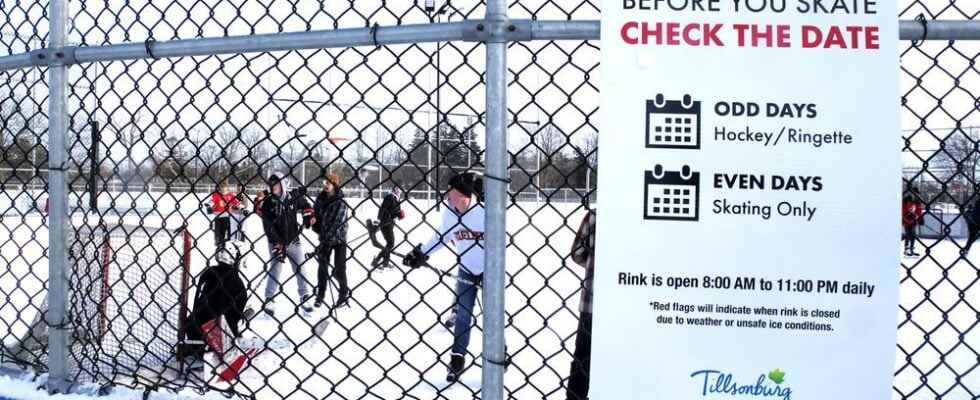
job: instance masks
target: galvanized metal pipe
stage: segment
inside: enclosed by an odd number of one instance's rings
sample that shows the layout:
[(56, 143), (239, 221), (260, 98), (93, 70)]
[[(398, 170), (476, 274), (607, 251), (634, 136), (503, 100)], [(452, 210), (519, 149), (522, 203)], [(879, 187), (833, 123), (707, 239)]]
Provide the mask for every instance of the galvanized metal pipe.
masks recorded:
[(507, 2), (503, 0), (487, 0), (486, 28), (489, 34), (486, 46), (486, 171), (487, 177), (484, 181), (486, 186), (485, 261), (483, 302), (484, 306), (482, 397), (486, 400), (504, 400), (504, 385), (503, 380), (507, 358), (504, 341), (506, 254), (507, 241), (506, 220), (509, 181), (508, 164), (510, 159), (507, 146), (507, 40), (505, 36), (510, 24), (507, 19)]
[[(49, 376), (47, 386), (49, 393), (64, 393), (69, 388), (68, 371), (69, 327), (67, 323), (68, 292), (67, 271), (67, 191), (65, 166), (67, 157), (66, 139), (67, 135), (67, 66), (59, 62), (49, 66), (49, 116), (48, 137), (49, 185), (48, 189), (49, 211), (49, 253), (48, 309), (45, 318), (49, 331), (48, 345), (49, 357)], [(67, 0), (51, 0), (49, 4), (50, 10), (50, 29), (49, 42), (52, 47), (59, 48), (65, 46), (67, 26)]]
[[(288, 33), (280, 33), (153, 42), (127, 43), (114, 45), (78, 47), (71, 62), (86, 63), (105, 61), (146, 59), (295, 50), (453, 41), (460, 41), (472, 37), (472, 30), (481, 20), (371, 28), (357, 28)], [(519, 27), (518, 32), (530, 31), (530, 37), (505, 32), (503, 36), (520, 40), (598, 40), (600, 36), (600, 22), (596, 20), (570, 21), (511, 20), (510, 23)], [(918, 21), (902, 20), (900, 24), (900, 39), (905, 40), (980, 40), (980, 21), (959, 21), (937, 20), (926, 21), (925, 25)], [(0, 71), (4, 71), (46, 64), (52, 57), (42, 61), (28, 53), (0, 57)], [(51, 48), (60, 48), (52, 43)]]

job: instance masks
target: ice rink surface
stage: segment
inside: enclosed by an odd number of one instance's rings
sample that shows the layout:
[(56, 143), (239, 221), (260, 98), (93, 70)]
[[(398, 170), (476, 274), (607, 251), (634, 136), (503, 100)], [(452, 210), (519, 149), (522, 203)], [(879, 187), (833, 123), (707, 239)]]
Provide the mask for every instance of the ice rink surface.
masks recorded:
[[(479, 392), (481, 375), (478, 363), (483, 341), (478, 329), (474, 331), (469, 348), (468, 367), (459, 383), (447, 386), (445, 379), (452, 334), (439, 323), (453, 302), (454, 279), (426, 268), (412, 270), (401, 265), (399, 257), (393, 257), (395, 269), (377, 270), (369, 264), (379, 251), (370, 244), (363, 221), (376, 218), (378, 199), (347, 198), (353, 208), (348, 235), (352, 251), (347, 266), (349, 283), (353, 290), (351, 306), (339, 309), (323, 336), (314, 338), (311, 327), (327, 315), (325, 309), (318, 309), (308, 316), (295, 312), (299, 299), (296, 288), (297, 277), (284, 265), (281, 292), (276, 299), (276, 318), (260, 316), (250, 321), (247, 330), (268, 340), (287, 338), (297, 346), (265, 351), (237, 384), (236, 390), (263, 398), (317, 399), (326, 398), (370, 398), (469, 399)], [(515, 204), (508, 213), (508, 226), (514, 245), (509, 248), (507, 307), (510, 316), (507, 334), (508, 352), (513, 362), (507, 373), (506, 384), (516, 398), (563, 397), (561, 382), (568, 373), (577, 322), (579, 291), (583, 270), (565, 257), (584, 209), (574, 203), (545, 205), (531, 202)], [(34, 213), (27, 216), (7, 215), (0, 220), (0, 238), (0, 250), (9, 268), (0, 280), (0, 290), (8, 297), (0, 311), (0, 331), (12, 326), (13, 335), (0, 332), (7, 342), (25, 332), (44, 299), (42, 284), (47, 278), (47, 260), (44, 256), (48, 234), (41, 215)], [(133, 213), (122, 216), (123, 224), (176, 228), (186, 223), (193, 237), (192, 274), (200, 272), (215, 252), (208, 218), (199, 207), (204, 194), (183, 194), (156, 198), (156, 210), (142, 216)], [(252, 290), (249, 303), (258, 309), (266, 283), (264, 268), (269, 257), (260, 221), (254, 214), (244, 222), (250, 245), (246, 245), (243, 274)], [(413, 244), (425, 241), (438, 225), (439, 216), (432, 201), (414, 200), (402, 206), (407, 215), (396, 230), (397, 252), (407, 253)], [(456, 255), (444, 249), (429, 260), (430, 265), (455, 273)], [(303, 264), (303, 277), (315, 286), (317, 270), (315, 258)], [(74, 213), (73, 225), (96, 224), (97, 215)], [(316, 235), (307, 229), (303, 239), (304, 254), (314, 250)], [(132, 202), (145, 212), (145, 194)], [(117, 222), (116, 216), (105, 214), (104, 221)], [(336, 293), (335, 287), (327, 293), (327, 304)], [(129, 202), (117, 200), (118, 209)]]
[[(445, 377), (452, 334), (438, 323), (453, 302), (453, 280), (426, 268), (411, 270), (400, 265), (388, 270), (374, 270), (369, 263), (378, 251), (368, 242), (363, 221), (376, 218), (377, 199), (347, 198), (353, 209), (348, 236), (353, 251), (347, 267), (353, 297), (350, 307), (339, 309), (323, 336), (313, 336), (311, 327), (327, 314), (320, 308), (307, 317), (298, 312), (297, 277), (284, 265), (284, 282), (277, 300), (275, 318), (259, 317), (250, 321), (246, 331), (269, 340), (287, 339), (296, 345), (264, 352), (244, 373), (234, 390), (264, 399), (320, 399), (324, 398), (375, 399), (471, 399), (480, 392), (480, 369), (478, 365), (482, 336), (475, 330), (467, 359), (470, 365), (459, 383), (446, 386)], [(521, 399), (564, 399), (562, 383), (568, 372), (577, 321), (580, 282), (583, 270), (565, 257), (584, 209), (576, 203), (528, 203), (514, 203), (508, 211), (508, 231), (512, 236), (508, 251), (506, 304), (509, 315), (506, 338), (512, 362), (505, 377), (509, 397)], [(958, 387), (947, 393), (932, 393), (921, 377), (928, 374), (928, 386), (945, 389), (956, 385), (956, 375), (972, 371), (961, 380), (968, 387), (980, 387), (980, 370), (975, 368), (980, 342), (976, 304), (980, 304), (980, 249), (966, 259), (958, 257), (960, 241), (924, 239), (917, 248), (923, 257), (903, 258), (896, 271), (901, 283), (900, 310), (895, 310), (898, 329), (895, 388), (913, 399), (971, 399), (971, 395)], [(7, 267), (0, 277), (0, 290), (6, 299), (0, 309), (0, 334), (6, 341), (25, 332), (43, 301), (48, 261), (43, 257), (49, 236), (40, 213), (27, 216), (7, 215), (0, 220), (0, 253)], [(123, 215), (124, 224), (174, 228), (186, 223), (194, 238), (192, 272), (202, 271), (215, 249), (207, 215), (200, 211), (201, 193), (156, 198), (156, 210), (146, 215)], [(407, 218), (399, 222), (396, 238), (400, 243), (396, 251), (403, 253), (430, 236), (439, 219), (431, 201), (414, 200), (403, 206)], [(260, 220), (251, 215), (244, 225), (251, 244), (242, 270), (253, 292), (249, 302), (257, 308), (266, 284), (264, 270), (268, 257)], [(455, 256), (446, 249), (429, 260), (430, 264), (454, 272)], [(316, 281), (316, 261), (311, 259), (303, 265), (304, 277), (313, 285)], [(305, 230), (304, 252), (312, 252), (316, 235)], [(85, 213), (73, 215), (74, 225), (87, 224)], [(146, 201), (145, 194), (134, 202), (138, 208)]]

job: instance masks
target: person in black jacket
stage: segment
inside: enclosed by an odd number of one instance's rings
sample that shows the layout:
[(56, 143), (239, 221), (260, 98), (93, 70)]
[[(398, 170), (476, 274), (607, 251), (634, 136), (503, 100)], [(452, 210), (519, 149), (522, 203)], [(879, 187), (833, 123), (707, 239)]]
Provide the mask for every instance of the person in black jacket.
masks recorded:
[(385, 241), (385, 247), (372, 262), (372, 266), (384, 266), (381, 268), (391, 267), (390, 256), (395, 244), (394, 233), (395, 224), (396, 219), (400, 220), (404, 218), (404, 212), (400, 206), (402, 199), (402, 193), (397, 181), (395, 181), (391, 191), (385, 195), (377, 215), (379, 228)]
[(319, 239), (319, 244), (317, 248), (318, 272), (315, 307), (320, 308), (323, 304), (325, 291), (328, 284), (328, 269), (331, 253), (333, 253), (333, 276), (339, 287), (339, 296), (333, 307), (339, 307), (347, 304), (350, 293), (346, 272), (348, 219), (347, 212), (348, 207), (344, 199), (340, 184), (340, 176), (329, 173), (324, 180), (324, 187), (315, 200), (314, 209), (315, 220), (312, 227), (317, 232)]
[(308, 226), (313, 218), (313, 210), (301, 189), (289, 191), (285, 181), (275, 174), (269, 178), (269, 193), (261, 200), (260, 213), (268, 242), (271, 261), (265, 293), (265, 303), (263, 309), (270, 316), (274, 315), (273, 299), (279, 291), (279, 277), (282, 265), (288, 259), (296, 276), (301, 308), (307, 312), (311, 312), (313, 308), (305, 303), (310, 298), (308, 284), (302, 270), (302, 265), (305, 261), (300, 240), (301, 230), (296, 217), (302, 212), (304, 224)]
[(968, 230), (968, 236), (964, 245), (960, 252), (963, 257), (967, 257), (973, 244), (980, 235), (980, 197), (973, 201), (973, 205), (963, 212), (963, 214)]
[(178, 357), (184, 361), (190, 371), (203, 369), (203, 355), (206, 351), (204, 325), (210, 321), (216, 321), (223, 316), (234, 338), (242, 337), (238, 326), (244, 316), (247, 299), (247, 289), (239, 273), (239, 265), (240, 255), (235, 245), (220, 248), (216, 254), (217, 265), (207, 267), (200, 275), (192, 311), (187, 317), (184, 332), (187, 341), (179, 346)]

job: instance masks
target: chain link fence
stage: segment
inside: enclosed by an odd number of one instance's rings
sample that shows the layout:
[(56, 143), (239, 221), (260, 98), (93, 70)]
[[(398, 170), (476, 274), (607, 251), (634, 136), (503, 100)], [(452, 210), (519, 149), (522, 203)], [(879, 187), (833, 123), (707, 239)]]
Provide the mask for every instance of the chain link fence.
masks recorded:
[[(483, 305), (478, 300), (462, 378), (452, 386), (445, 382), (456, 330), (446, 326), (460, 293), (457, 278), (468, 249), (457, 246), (434, 254), (427, 268), (409, 269), (396, 254), (385, 263), (369, 232), (387, 193), (401, 189), (403, 218), (392, 223), (393, 253), (405, 254), (438, 232), (451, 176), (464, 171), (486, 172), (490, 160), (487, 43), (451, 39), (385, 44), (386, 36), (424, 24), (451, 24), (483, 19), (488, 10), (484, 2), (395, 2), (173, 1), (68, 1), (66, 41), (80, 50), (132, 42), (127, 51), (143, 54), (69, 65), (67, 71), (65, 163), (49, 163), (50, 85), (48, 66), (4, 69), (0, 95), (0, 210), (0, 255), (7, 267), (0, 274), (0, 336), (5, 344), (0, 362), (40, 373), (48, 372), (51, 332), (67, 331), (67, 379), (86, 388), (127, 387), (150, 391), (196, 389), (246, 398), (487, 398), (483, 384)], [(571, 260), (568, 252), (583, 216), (596, 200), (599, 41), (575, 40), (512, 41), (507, 44), (506, 170), (508, 177), (504, 336), (507, 366), (503, 382), (507, 398), (564, 398), (576, 340), (585, 271)], [(976, 114), (979, 89), (976, 41), (903, 41), (902, 72), (905, 182), (928, 207), (916, 244), (923, 257), (903, 257), (894, 398), (972, 399), (980, 395), (979, 269), (959, 250), (969, 245), (968, 214), (976, 201), (980, 132)], [(242, 339), (221, 346), (229, 355), (261, 342), (234, 380), (188, 378), (176, 356), (190, 326), (221, 310), (196, 307), (221, 247), (232, 238), (241, 244), (240, 272), (249, 310), (240, 324)], [(300, 229), (297, 269), (288, 261), (279, 268), (279, 286), (268, 281), (278, 263), (261, 204), (273, 175), (284, 178), (312, 206), (332, 174), (344, 195), (346, 234), (340, 258), (327, 256), (316, 229)], [(202, 38), (367, 28), (367, 44), (281, 51), (220, 51), (173, 57), (168, 41)], [(64, 177), (67, 194), (67, 319), (50, 331), (47, 325), (51, 176)], [(14, 57), (50, 47), (48, 2), (0, 2), (0, 56)], [(598, 0), (510, 2), (507, 17), (540, 21), (587, 21), (599, 19)], [(980, 5), (939, 0), (902, 2), (899, 18), (974, 20)], [(208, 356), (206, 369), (218, 374), (235, 358)], [(351, 291), (347, 306), (334, 308), (346, 287)], [(323, 288), (323, 307), (315, 307), (317, 288)], [(224, 188), (237, 196), (214, 196)], [(232, 337), (227, 320), (219, 329)], [(229, 288), (218, 293), (237, 300)], [(300, 211), (291, 222), (302, 227)]]

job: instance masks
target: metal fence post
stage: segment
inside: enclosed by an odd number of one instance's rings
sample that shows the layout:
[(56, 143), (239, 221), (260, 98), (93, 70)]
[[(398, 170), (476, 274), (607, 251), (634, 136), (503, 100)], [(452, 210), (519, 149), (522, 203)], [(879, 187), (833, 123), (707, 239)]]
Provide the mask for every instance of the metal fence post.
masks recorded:
[(67, 149), (65, 143), (67, 132), (67, 66), (62, 62), (59, 50), (66, 44), (67, 12), (67, 0), (50, 0), (50, 38), (49, 47), (55, 50), (49, 69), (49, 127), (48, 138), (49, 166), (49, 264), (48, 307), (46, 321), (49, 328), (49, 375), (48, 388), (49, 392), (65, 392), (68, 386), (68, 368), (67, 285), (66, 269), (67, 263), (66, 241), (67, 237), (67, 194), (65, 165)]
[(504, 398), (504, 386), (503, 381), (506, 358), (504, 340), (505, 303), (504, 298), (507, 236), (506, 231), (506, 217), (508, 193), (508, 181), (507, 124), (507, 71), (505, 31), (507, 23), (507, 3), (503, 0), (487, 0), (486, 23), (489, 35), (486, 45), (486, 150), (486, 217), (485, 266), (483, 359), (482, 398), (486, 400), (500, 400)]

